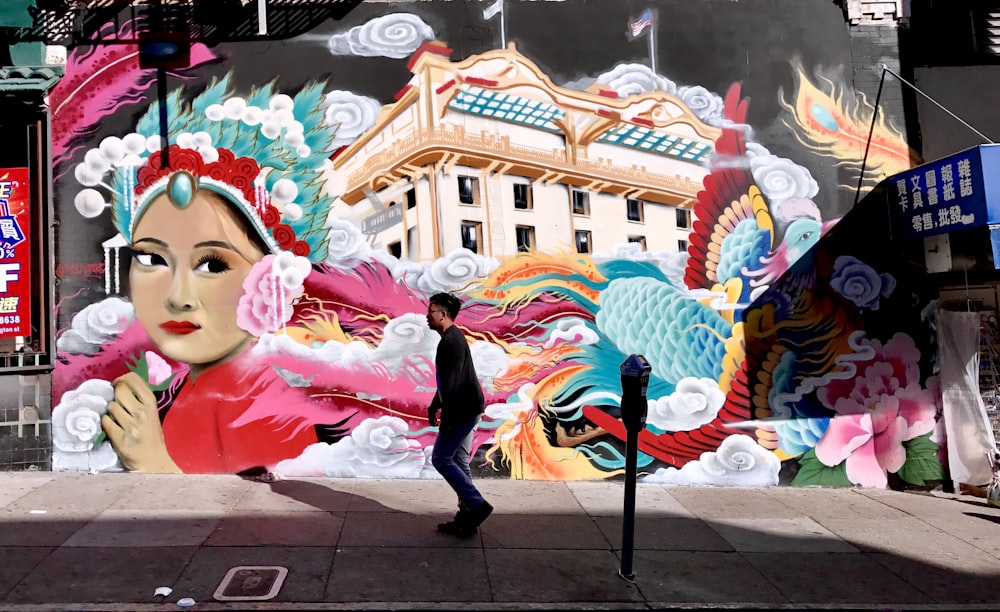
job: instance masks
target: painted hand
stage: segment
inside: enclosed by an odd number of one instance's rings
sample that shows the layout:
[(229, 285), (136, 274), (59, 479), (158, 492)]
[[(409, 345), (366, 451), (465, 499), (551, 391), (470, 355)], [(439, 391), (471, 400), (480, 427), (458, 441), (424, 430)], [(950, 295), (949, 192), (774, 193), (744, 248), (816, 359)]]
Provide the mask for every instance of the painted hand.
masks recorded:
[(132, 371), (114, 381), (115, 397), (108, 405), (108, 413), (102, 417), (102, 426), (108, 438), (125, 467), (133, 471), (163, 473), (177, 473), (181, 471), (168, 454), (159, 418), (156, 400), (151, 390), (139, 376)]

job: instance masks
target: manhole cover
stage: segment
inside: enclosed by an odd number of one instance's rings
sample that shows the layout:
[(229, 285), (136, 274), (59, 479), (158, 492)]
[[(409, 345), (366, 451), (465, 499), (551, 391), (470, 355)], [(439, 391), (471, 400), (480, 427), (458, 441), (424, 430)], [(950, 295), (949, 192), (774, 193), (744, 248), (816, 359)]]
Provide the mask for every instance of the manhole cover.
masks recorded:
[(279, 566), (238, 566), (230, 569), (214, 594), (214, 598), (219, 601), (238, 601), (269, 600), (277, 595), (288, 572), (287, 568)]

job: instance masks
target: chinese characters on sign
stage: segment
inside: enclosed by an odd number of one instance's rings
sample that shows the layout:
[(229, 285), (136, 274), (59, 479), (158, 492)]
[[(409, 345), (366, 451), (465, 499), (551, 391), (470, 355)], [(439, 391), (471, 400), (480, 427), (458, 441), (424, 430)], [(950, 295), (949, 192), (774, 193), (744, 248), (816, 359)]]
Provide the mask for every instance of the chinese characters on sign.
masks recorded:
[(31, 332), (31, 299), (29, 201), (29, 176), (27, 168), (0, 168), (0, 337), (15, 336), (28, 336)]
[(894, 237), (911, 239), (941, 234), (986, 224), (986, 204), (982, 186), (981, 162), (978, 149), (971, 149), (955, 155), (915, 168), (892, 177), (888, 184), (889, 205), (894, 228)]

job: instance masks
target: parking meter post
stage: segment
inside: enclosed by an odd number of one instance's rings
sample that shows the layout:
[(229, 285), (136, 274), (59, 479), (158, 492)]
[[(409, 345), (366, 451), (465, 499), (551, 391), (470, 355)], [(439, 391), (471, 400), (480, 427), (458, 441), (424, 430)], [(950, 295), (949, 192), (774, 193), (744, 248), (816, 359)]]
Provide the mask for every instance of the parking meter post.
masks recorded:
[(622, 555), (619, 576), (630, 581), (634, 581), (633, 564), (635, 504), (637, 469), (637, 449), (639, 432), (645, 427), (647, 411), (646, 391), (651, 367), (646, 359), (641, 355), (632, 354), (620, 366), (622, 390), (621, 409), (621, 416), (627, 432), (626, 441), (626, 459), (622, 535)]
[(622, 534), (622, 555), (619, 573), (622, 578), (630, 581), (634, 580), (633, 566), (635, 505), (638, 431), (634, 431), (630, 429), (627, 433), (626, 450), (626, 463)]

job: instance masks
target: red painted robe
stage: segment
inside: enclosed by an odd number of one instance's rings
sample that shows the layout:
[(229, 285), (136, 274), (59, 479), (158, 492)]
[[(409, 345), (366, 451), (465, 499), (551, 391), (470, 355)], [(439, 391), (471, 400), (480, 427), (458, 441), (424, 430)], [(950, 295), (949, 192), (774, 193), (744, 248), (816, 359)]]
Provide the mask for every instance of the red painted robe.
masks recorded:
[(256, 468), (271, 469), (280, 460), (298, 457), (307, 445), (318, 442), (315, 428), (296, 408), (308, 402), (305, 389), (291, 386), (267, 362), (257, 362), (245, 356), (204, 371), (195, 381), (186, 380), (164, 416), (162, 425), (167, 451), (178, 467), (185, 473), (237, 473)]

